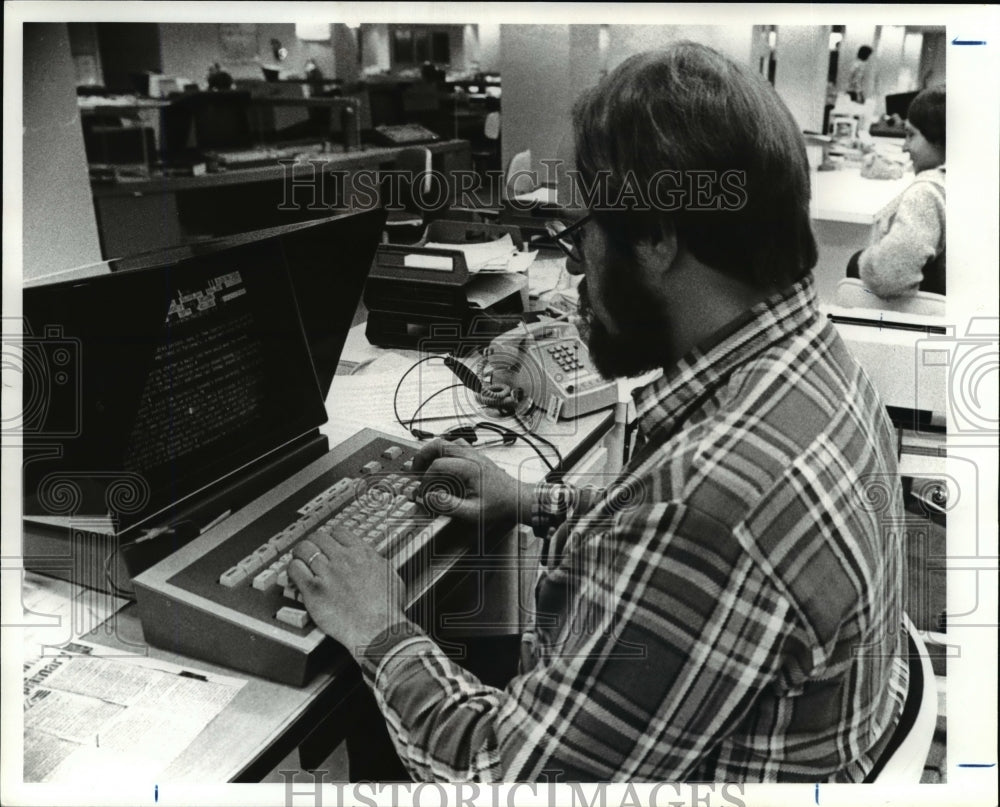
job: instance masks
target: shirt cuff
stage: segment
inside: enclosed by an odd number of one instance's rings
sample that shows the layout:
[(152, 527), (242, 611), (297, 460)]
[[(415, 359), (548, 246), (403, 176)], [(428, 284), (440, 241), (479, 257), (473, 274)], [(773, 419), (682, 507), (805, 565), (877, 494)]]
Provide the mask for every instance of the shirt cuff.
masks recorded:
[(379, 634), (375, 638), (361, 653), (357, 658), (364, 679), (370, 688), (374, 689), (380, 673), (391, 660), (404, 653), (407, 647), (431, 642), (425, 633), (413, 622), (407, 620), (398, 622)]

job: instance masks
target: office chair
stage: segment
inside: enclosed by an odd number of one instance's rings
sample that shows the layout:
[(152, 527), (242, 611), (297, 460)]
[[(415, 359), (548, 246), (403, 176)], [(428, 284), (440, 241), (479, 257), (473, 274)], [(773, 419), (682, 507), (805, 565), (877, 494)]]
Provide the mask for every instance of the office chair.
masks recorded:
[(920, 635), (908, 617), (904, 614), (903, 622), (907, 632), (907, 644), (910, 675), (909, 686), (902, 716), (888, 747), (874, 768), (865, 779), (866, 783), (898, 785), (919, 783), (931, 746), (937, 719), (937, 689), (928, 651)]
[(394, 208), (402, 205), (402, 210), (389, 210), (384, 231), (386, 243), (411, 244), (421, 240), (428, 219), (433, 217), (433, 211), (427, 210), (421, 202), (422, 198), (429, 198), (432, 190), (432, 156), (429, 148), (417, 146), (400, 150), (394, 161), (394, 172), (403, 174), (404, 180), (393, 180), (391, 188), (387, 185), (388, 179), (382, 183), (381, 194), (383, 204), (390, 202)]
[(836, 292), (836, 305), (851, 308), (864, 308), (922, 315), (944, 316), (946, 312), (946, 296), (920, 290), (911, 296), (888, 299), (877, 296), (866, 287), (862, 281), (856, 278), (845, 278), (839, 281)]
[(484, 119), (481, 142), (472, 151), (473, 164), (478, 173), (483, 174), (495, 166), (499, 168), (501, 121), (500, 111), (488, 112)]
[(529, 193), (535, 189), (531, 177), (527, 175), (532, 169), (532, 155), (529, 148), (514, 155), (509, 162), (505, 176), (506, 180), (505, 192), (508, 197)]

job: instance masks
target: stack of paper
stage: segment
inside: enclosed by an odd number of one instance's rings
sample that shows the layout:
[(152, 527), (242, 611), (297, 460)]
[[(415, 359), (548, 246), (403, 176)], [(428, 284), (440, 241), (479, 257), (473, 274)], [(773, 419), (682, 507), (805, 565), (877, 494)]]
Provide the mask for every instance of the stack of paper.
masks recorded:
[(520, 252), (509, 235), (507, 234), (495, 241), (469, 244), (454, 244), (430, 242), (424, 245), (428, 248), (463, 252), (469, 273), (490, 272), (525, 272), (536, 257), (536, 252)]

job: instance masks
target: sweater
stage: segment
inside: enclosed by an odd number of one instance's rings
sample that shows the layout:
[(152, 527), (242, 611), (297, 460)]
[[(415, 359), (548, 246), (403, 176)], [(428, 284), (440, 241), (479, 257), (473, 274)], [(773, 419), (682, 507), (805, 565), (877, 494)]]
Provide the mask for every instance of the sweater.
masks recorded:
[[(907, 296), (921, 289), (944, 293), (944, 258), (946, 242), (945, 169), (944, 165), (918, 173), (912, 184), (882, 211), (877, 221), (872, 243), (860, 255), (858, 261), (860, 278), (873, 293), (884, 298)], [(924, 270), (929, 261), (936, 258), (935, 268), (940, 274), (940, 280), (931, 287)]]

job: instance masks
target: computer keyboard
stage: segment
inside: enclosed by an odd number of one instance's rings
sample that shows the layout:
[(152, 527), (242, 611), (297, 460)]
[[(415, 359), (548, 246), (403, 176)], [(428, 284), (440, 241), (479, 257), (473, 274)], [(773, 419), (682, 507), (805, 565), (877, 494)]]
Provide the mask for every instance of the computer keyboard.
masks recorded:
[[(291, 549), (303, 539), (315, 534), (330, 535), (335, 528), (349, 529), (386, 557), (397, 560), (397, 553), (419, 539), (420, 530), (434, 529), (434, 523), (426, 524), (426, 512), (415, 500), (419, 479), (404, 474), (391, 473), (377, 476), (378, 482), (372, 487), (370, 479), (347, 477), (336, 482), (298, 510), (299, 517), (220, 575), (219, 584), (234, 590), (247, 582), (255, 590), (266, 592), (278, 586), (287, 600), (303, 601), (286, 571), (292, 559)], [(309, 622), (307, 613), (284, 606), (275, 613), (276, 620), (300, 627), (308, 626)], [(373, 475), (381, 472), (381, 462), (372, 459), (361, 472)], [(402, 450), (400, 446), (388, 446), (384, 453), (391, 455)]]
[(407, 123), (392, 125), (380, 125), (375, 127), (373, 131), (375, 140), (382, 144), (392, 146), (400, 146), (413, 145), (437, 141), (441, 139), (439, 135), (427, 128), (417, 123)]
[(206, 155), (212, 170), (241, 169), (266, 166), (272, 166), (280, 159), (292, 159), (305, 155), (312, 155), (322, 153), (322, 144), (309, 145), (304, 144), (295, 146), (247, 149), (227, 151), (215, 151)]
[(352, 531), (390, 560), (405, 582), (410, 603), (419, 598), (464, 552), (436, 541), (451, 523), (447, 517), (431, 514), (418, 499), (419, 478), (410, 471), (416, 447), (366, 430), (136, 578), (134, 582), (145, 638), (156, 646), (286, 683), (304, 685), (337, 649), (312, 622), (288, 573), (293, 547), (304, 538), (340, 527)]

